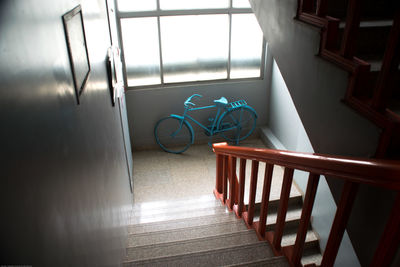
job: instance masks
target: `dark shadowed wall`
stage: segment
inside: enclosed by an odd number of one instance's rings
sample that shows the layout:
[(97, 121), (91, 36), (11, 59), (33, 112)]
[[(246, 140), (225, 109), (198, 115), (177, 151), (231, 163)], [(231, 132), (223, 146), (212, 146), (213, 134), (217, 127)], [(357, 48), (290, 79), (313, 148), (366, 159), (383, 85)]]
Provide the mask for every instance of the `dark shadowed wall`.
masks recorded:
[[(131, 207), (131, 200), (118, 107), (112, 107), (107, 82), (105, 61), (110, 40), (105, 0), (84, 0), (80, 1), (60, 0), (26, 0), (10, 1), (1, 0), (0, 5), (0, 97), (1, 147), (0, 208), (1, 212), (0, 243), (0, 264), (24, 264), (38, 266), (116, 266), (121, 262), (126, 233), (125, 228)], [(81, 97), (81, 104), (77, 106), (61, 16), (78, 5), (82, 5), (91, 69), (88, 83)]]

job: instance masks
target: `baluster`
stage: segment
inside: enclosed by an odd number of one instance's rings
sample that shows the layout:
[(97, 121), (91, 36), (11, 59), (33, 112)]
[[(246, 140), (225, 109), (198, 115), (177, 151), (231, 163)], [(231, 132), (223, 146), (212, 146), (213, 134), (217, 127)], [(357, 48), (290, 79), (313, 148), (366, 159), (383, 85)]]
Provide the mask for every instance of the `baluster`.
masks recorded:
[(317, 4), (316, 11), (317, 16), (321, 17), (325, 17), (327, 14), (327, 4), (328, 6), (327, 0), (317, 0)]
[(258, 232), (261, 237), (265, 237), (266, 221), (268, 210), (269, 200), (271, 187), (272, 177), (274, 165), (270, 164), (266, 164), (264, 180), (262, 197), (261, 210), (260, 217), (258, 225)]
[(308, 226), (309, 228), (310, 219), (315, 198), (319, 181), (319, 175), (317, 174), (310, 173), (306, 191), (299, 227), (297, 234), (292, 256), (291, 259), (291, 263), (295, 266), (301, 266), (301, 258), (303, 253), (304, 245), (306, 237)]
[(400, 61), (400, 10), (396, 14), (389, 36), (383, 60), (376, 87), (375, 87), (372, 106), (376, 109), (381, 111), (385, 109), (387, 101), (393, 88), (393, 79), (397, 72)]
[(313, 11), (314, 4), (314, 0), (300, 0), (300, 2), (298, 10), (298, 16), (301, 13), (305, 12), (306, 13), (312, 13)]
[(285, 168), (281, 193), (279, 205), (277, 218), (274, 236), (273, 242), (272, 244), (275, 250), (278, 251), (281, 249), (281, 241), (282, 239), (285, 222), (287, 210), (288, 208), (288, 204), (290, 193), (293, 177), (294, 170), (290, 168)]
[(352, 182), (346, 181), (344, 185), (339, 203), (337, 209), (330, 233), (325, 250), (321, 264), (322, 267), (328, 267), (333, 266), (339, 249), (350, 214), (356, 195), (358, 187), (358, 184)]
[(370, 266), (374, 267), (389, 266), (394, 258), (396, 251), (400, 244), (400, 192), (398, 192), (389, 218), (377, 249), (375, 252), (374, 257)]
[(250, 193), (249, 197), (248, 210), (245, 221), (248, 226), (251, 226), (253, 223), (255, 204), (255, 200), (257, 183), (258, 173), (259, 162), (253, 159), (252, 164), (251, 176), (250, 185)]
[(228, 206), (229, 210), (232, 210), (236, 197), (236, 191), (235, 187), (236, 181), (236, 157), (229, 156), (229, 178), (230, 176), (229, 183), (229, 195)]
[(245, 177), (246, 163), (246, 159), (242, 158), (240, 160), (239, 185), (239, 196), (237, 210), (235, 211), (237, 216), (240, 218), (242, 215), (243, 210), (244, 212), (244, 199), (245, 181)]
[(359, 29), (361, 9), (361, 0), (350, 0), (348, 4), (347, 13), (346, 23), (342, 41), (341, 46), (341, 55), (348, 59), (352, 59), (355, 53), (358, 29)]
[(223, 156), (219, 154), (216, 154), (216, 183), (215, 187), (214, 192), (215, 197), (222, 200), (223, 182)]
[(222, 200), (224, 204), (226, 204), (227, 196), (227, 192), (228, 174), (228, 156), (225, 156), (224, 154), (223, 159), (223, 198)]
[(336, 43), (337, 43), (339, 25), (340, 21), (339, 19), (333, 18), (328, 16), (327, 18), (326, 16), (327, 21), (326, 28), (323, 33), (322, 46), (323, 49), (331, 50), (332, 51), (336, 51), (338, 48)]

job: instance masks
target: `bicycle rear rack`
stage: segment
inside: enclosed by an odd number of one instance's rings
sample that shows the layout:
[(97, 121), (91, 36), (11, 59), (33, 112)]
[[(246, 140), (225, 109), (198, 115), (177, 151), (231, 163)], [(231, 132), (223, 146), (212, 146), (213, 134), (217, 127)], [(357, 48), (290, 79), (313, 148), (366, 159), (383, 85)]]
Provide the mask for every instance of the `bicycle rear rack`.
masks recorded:
[(232, 102), (228, 104), (228, 108), (230, 109), (237, 108), (248, 104), (246, 102), (245, 100), (237, 100), (239, 101)]

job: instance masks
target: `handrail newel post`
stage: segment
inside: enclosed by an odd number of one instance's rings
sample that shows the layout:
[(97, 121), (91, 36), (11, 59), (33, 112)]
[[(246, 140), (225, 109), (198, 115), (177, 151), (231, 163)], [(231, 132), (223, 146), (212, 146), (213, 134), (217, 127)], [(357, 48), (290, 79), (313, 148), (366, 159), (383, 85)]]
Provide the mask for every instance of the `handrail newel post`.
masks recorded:
[(221, 199), (222, 201), (223, 185), (223, 155), (216, 153), (216, 183), (214, 191), (214, 194), (217, 199)]
[(228, 205), (229, 210), (233, 210), (233, 207), (235, 203), (236, 195), (236, 185), (235, 187), (236, 181), (236, 157), (228, 156), (229, 160), (229, 165), (228, 163), (229, 169), (228, 173), (229, 179), (229, 198), (227, 203)]
[(227, 189), (228, 179), (228, 156), (224, 155), (223, 158), (223, 188), (222, 201), (225, 205), (226, 204), (227, 196), (227, 191), (228, 187)]
[(239, 219), (240, 218), (242, 217), (242, 213), (244, 210), (244, 199), (245, 181), (246, 161), (246, 159), (240, 157), (239, 181), (238, 198), (238, 204), (236, 209), (235, 210), (236, 215)]

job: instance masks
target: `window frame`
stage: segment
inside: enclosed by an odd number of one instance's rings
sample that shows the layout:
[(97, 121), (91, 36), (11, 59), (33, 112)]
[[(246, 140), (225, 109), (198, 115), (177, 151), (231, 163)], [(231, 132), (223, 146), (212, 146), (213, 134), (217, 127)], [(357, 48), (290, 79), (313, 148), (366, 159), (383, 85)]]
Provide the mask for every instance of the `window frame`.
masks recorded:
[[(155, 88), (175, 86), (179, 85), (198, 84), (221, 82), (236, 82), (252, 80), (263, 80), (264, 78), (265, 59), (266, 49), (266, 41), (263, 37), (260, 70), (260, 77), (238, 78), (230, 78), (231, 62), (231, 50), (232, 28), (232, 14), (252, 14), (254, 13), (251, 8), (233, 8), (233, 0), (229, 0), (229, 8), (207, 9), (198, 9), (176, 10), (161, 10), (160, 5), (160, 0), (156, 0), (157, 6), (157, 10), (151, 11), (118, 11), (118, 0), (115, 0), (116, 4), (116, 8), (117, 26), (119, 42), (121, 46), (121, 58), (124, 77), (123, 78), (125, 87), (128, 90), (132, 90), (146, 88)], [(162, 54), (161, 27), (161, 17), (168, 16), (202, 15), (220, 15), (229, 15), (229, 35), (227, 71), (227, 78), (221, 79), (215, 79), (199, 81), (192, 81), (172, 83), (164, 83), (163, 57)], [(124, 44), (122, 38), (122, 34), (121, 19), (137, 18), (143, 18), (146, 17), (157, 17), (160, 62), (160, 77), (161, 83), (157, 84), (136, 86), (128, 86), (128, 81), (127, 77), (124, 50)]]

